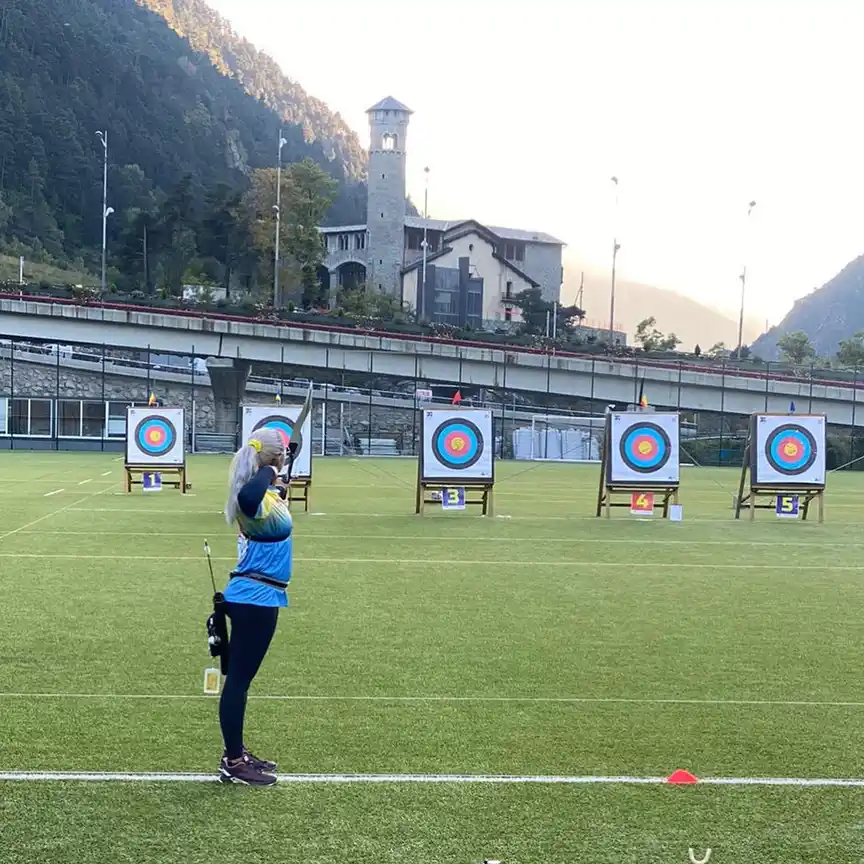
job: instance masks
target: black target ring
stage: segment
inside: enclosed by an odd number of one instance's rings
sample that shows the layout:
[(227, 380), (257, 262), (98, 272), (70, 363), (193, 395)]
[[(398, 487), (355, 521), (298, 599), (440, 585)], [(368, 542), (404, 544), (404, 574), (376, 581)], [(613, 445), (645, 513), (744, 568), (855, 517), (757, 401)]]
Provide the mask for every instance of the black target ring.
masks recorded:
[(433, 433), (431, 439), (432, 453), (441, 465), (450, 470), (465, 470), (476, 464), (483, 454), (485, 445), (481, 431), (478, 426), (469, 420), (458, 418), (451, 418), (440, 423)]
[[(665, 466), (671, 455), (671, 443), (668, 435), (664, 429), (655, 423), (640, 421), (626, 428), (622, 433), (619, 440), (619, 453), (624, 466), (635, 472), (645, 474), (655, 473)], [(646, 448), (645, 453), (640, 452), (642, 447)]]
[[(787, 476), (794, 476), (802, 474), (812, 467), (816, 460), (818, 452), (817, 442), (811, 432), (799, 424), (791, 423), (776, 427), (767, 437), (764, 449), (766, 460), (772, 469)], [(788, 453), (785, 448), (788, 445), (795, 449), (795, 453)], [(783, 464), (783, 458), (789, 459), (788, 464)]]

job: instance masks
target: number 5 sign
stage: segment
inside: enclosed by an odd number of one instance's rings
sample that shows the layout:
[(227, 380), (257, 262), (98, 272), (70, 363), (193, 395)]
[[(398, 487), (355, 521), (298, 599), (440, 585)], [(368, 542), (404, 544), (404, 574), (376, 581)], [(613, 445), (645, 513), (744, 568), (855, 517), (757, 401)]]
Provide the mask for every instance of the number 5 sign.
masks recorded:
[(632, 515), (653, 515), (654, 507), (654, 493), (633, 493), (631, 496), (631, 503), (630, 510)]
[(799, 497), (796, 495), (778, 495), (776, 501), (776, 516), (783, 518), (798, 518), (799, 512)]

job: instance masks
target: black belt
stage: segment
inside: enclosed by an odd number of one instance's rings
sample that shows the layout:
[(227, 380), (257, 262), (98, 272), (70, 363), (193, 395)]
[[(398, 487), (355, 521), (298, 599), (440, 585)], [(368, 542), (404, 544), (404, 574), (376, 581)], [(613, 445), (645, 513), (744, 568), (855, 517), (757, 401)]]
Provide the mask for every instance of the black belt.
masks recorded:
[(243, 578), (250, 579), (281, 590), (286, 590), (288, 583), (277, 580), (262, 574), (250, 572), (246, 573), (240, 573), (232, 572), (229, 576), (229, 580), (235, 578)]

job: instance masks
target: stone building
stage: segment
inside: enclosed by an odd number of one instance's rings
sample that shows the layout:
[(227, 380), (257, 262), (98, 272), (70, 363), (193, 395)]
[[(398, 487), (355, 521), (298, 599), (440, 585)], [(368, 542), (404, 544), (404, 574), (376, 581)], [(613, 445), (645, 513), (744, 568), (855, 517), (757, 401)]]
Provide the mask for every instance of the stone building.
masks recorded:
[[(463, 324), (479, 317), (485, 327), (495, 327), (518, 319), (518, 311), (512, 306), (512, 297), (529, 287), (539, 287), (548, 302), (559, 302), (563, 278), (562, 255), (564, 242), (542, 232), (481, 225), (477, 220), (445, 220), (406, 215), (406, 170), (407, 136), (411, 110), (390, 96), (368, 109), (370, 128), (367, 224), (320, 228), (327, 254), (319, 275), (333, 301), (341, 288), (362, 284), (398, 298), (421, 313), (421, 318)], [(465, 267), (473, 286), (450, 291), (439, 286), (465, 285)], [(467, 307), (480, 305), (468, 316)]]

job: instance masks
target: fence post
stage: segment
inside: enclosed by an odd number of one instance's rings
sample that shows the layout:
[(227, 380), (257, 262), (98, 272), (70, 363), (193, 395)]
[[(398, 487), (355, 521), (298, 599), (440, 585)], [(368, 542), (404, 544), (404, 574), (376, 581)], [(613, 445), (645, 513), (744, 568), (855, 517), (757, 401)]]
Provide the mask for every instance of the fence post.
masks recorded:
[(721, 398), (720, 421), (720, 436), (718, 452), (718, 467), (722, 466), (723, 462), (722, 451), (723, 451), (725, 418), (725, 385), (726, 363), (724, 358), (721, 367)]
[(106, 347), (103, 342), (101, 356), (101, 399), (103, 406), (103, 415), (104, 421), (102, 425), (100, 447), (100, 449), (103, 453), (105, 449), (106, 427), (110, 417), (110, 409), (106, 399), (106, 389), (105, 385), (106, 373), (105, 367), (106, 359)]
[(856, 421), (857, 386), (857, 378), (858, 368), (856, 363), (853, 372), (853, 394), (851, 427), (850, 440), (850, 462), (855, 458), (855, 443)]
[(54, 447), (55, 451), (59, 451), (59, 412), (60, 390), (60, 379), (61, 375), (60, 368), (60, 345), (56, 343), (56, 365), (55, 394), (52, 411), (53, 417), (53, 429)]

